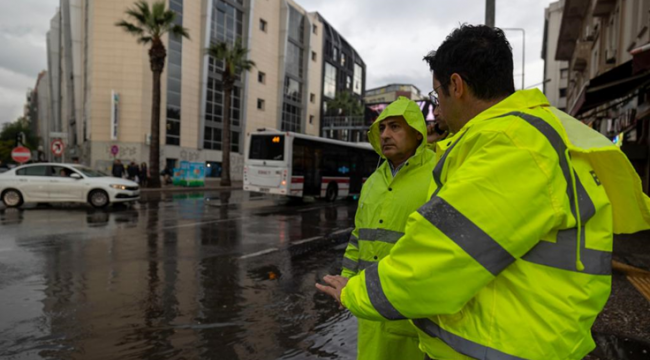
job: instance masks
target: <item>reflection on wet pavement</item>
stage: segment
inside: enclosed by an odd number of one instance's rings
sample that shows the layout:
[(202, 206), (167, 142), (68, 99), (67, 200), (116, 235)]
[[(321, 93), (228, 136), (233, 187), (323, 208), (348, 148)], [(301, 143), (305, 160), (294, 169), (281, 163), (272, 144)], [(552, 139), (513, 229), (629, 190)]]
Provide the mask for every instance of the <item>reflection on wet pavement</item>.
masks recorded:
[(356, 321), (321, 294), (316, 294), (313, 284), (325, 274), (338, 272), (343, 247), (335, 245), (346, 241), (356, 207), (354, 202), (287, 204), (275, 199), (236, 191), (210, 194), (181, 194), (151, 198), (133, 206), (98, 211), (82, 206), (31, 207), (23, 210), (0, 209), (0, 292), (0, 358), (25, 359), (51, 358), (56, 359), (305, 359), (327, 358), (351, 359), (355, 357)]

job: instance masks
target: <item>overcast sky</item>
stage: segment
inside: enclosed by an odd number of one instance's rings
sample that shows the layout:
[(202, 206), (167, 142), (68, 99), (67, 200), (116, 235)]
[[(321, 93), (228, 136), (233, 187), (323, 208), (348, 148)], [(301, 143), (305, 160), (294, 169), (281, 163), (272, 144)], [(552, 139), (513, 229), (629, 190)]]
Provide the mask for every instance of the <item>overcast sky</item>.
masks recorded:
[[(367, 65), (367, 89), (391, 83), (414, 83), (424, 94), (431, 90), (431, 78), (426, 64), (421, 58), (431, 50), (437, 48), (447, 35), (461, 23), (479, 24), (484, 22), (485, 0), (457, 0), (453, 1), (431, 0), (295, 0), (308, 11), (319, 11), (359, 53)], [(0, 89), (0, 123), (12, 121), (22, 114), (27, 88), (34, 88), (38, 72), (46, 68), (46, 32), (60, 0), (0, 0)], [(544, 9), (552, 1), (548, 0), (496, 0), (496, 26), (504, 28), (525, 28), (526, 34), (525, 85), (530, 86), (543, 81), (543, 63), (541, 56), (544, 20)], [(507, 31), (507, 35), (511, 42), (515, 63), (515, 84), (518, 89), (521, 85), (522, 43), (521, 32)]]

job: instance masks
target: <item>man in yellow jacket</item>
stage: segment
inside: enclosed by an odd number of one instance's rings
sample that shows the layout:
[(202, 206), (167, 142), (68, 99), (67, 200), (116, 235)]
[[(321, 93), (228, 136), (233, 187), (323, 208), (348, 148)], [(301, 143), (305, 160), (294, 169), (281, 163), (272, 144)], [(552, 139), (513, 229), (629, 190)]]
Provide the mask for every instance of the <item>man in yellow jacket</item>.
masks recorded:
[(591, 335), (591, 326), (607, 301), (611, 288), (611, 257), (613, 233), (633, 232), (649, 228), (650, 216), (647, 199), (640, 190), (640, 182), (629, 162), (616, 146), (594, 131), (551, 106), (539, 89), (514, 91), (511, 49), (501, 29), (464, 25), (452, 32), (435, 53), (426, 57), (433, 72), (433, 99), (439, 98), (439, 109), (454, 136), (434, 169), (430, 201), (409, 217), (405, 233), (386, 258), (349, 280), (336, 276), (324, 277), (329, 286), (317, 285), (318, 289), (331, 295), (358, 317), (378, 321), (410, 320), (418, 329), (421, 349), (434, 359), (581, 359), (596, 347)]
[[(376, 263), (387, 255), (396, 242), (403, 234), (408, 216), (428, 201), (430, 197), (428, 193), (434, 164), (434, 153), (427, 148), (427, 125), (420, 109), (415, 102), (404, 97), (400, 97), (384, 110), (370, 128), (368, 134), (369, 140), (376, 152), (385, 160), (367, 180), (362, 188), (358, 210), (355, 217), (355, 227), (343, 259), (342, 277), (351, 278), (367, 267)], [(358, 359), (378, 360), (413, 359), (421, 360), (424, 356), (418, 345), (418, 335), (414, 326), (405, 320), (389, 322), (358, 319)]]

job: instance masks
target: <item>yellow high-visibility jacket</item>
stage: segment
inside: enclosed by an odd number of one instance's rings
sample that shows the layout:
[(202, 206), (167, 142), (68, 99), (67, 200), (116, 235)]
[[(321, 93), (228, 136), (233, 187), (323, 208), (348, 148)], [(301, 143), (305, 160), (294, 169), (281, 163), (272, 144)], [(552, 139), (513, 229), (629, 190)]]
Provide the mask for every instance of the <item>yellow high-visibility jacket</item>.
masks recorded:
[(342, 292), (341, 301), (356, 317), (380, 321), (409, 319), (418, 329), (421, 349), (434, 359), (581, 359), (595, 347), (590, 330), (611, 291), (611, 257), (613, 233), (632, 232), (650, 228), (649, 200), (640, 190), (640, 182), (630, 163), (618, 148), (598, 133), (549, 105), (544, 95), (536, 89), (517, 92), (473, 118), (453, 137), (454, 142), (435, 166), (431, 200), (409, 217), (405, 233), (387, 257), (350, 280)]
[[(405, 163), (394, 177), (386, 160), (367, 180), (363, 186), (355, 219), (355, 227), (343, 259), (342, 276), (350, 278), (369, 265), (375, 264), (387, 255), (398, 239), (402, 237), (408, 216), (427, 202), (434, 164), (434, 154), (426, 145), (426, 124), (421, 111), (416, 103), (404, 97), (400, 97), (383, 111), (369, 130), (369, 140), (378, 154), (383, 157), (380, 144), (378, 123), (391, 116), (402, 116), (410, 126), (423, 135), (423, 140), (412, 157)], [(411, 359), (421, 360), (424, 356), (418, 345), (418, 336), (415, 327), (407, 321), (384, 322), (358, 319), (358, 359), (378, 360)]]

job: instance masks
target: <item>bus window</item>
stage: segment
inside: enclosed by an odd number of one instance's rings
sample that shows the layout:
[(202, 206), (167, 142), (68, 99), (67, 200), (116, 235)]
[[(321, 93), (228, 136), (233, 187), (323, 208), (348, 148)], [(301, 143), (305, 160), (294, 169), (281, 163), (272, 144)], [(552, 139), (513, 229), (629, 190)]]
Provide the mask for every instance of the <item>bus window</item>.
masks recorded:
[(294, 140), (293, 155), (292, 170), (292, 176), (304, 176), (306, 168), (305, 167), (305, 149), (303, 145), (295, 144)]
[(253, 135), (251, 138), (251, 143), (250, 148), (249, 159), (258, 160), (269, 160), (284, 161), (284, 135)]

